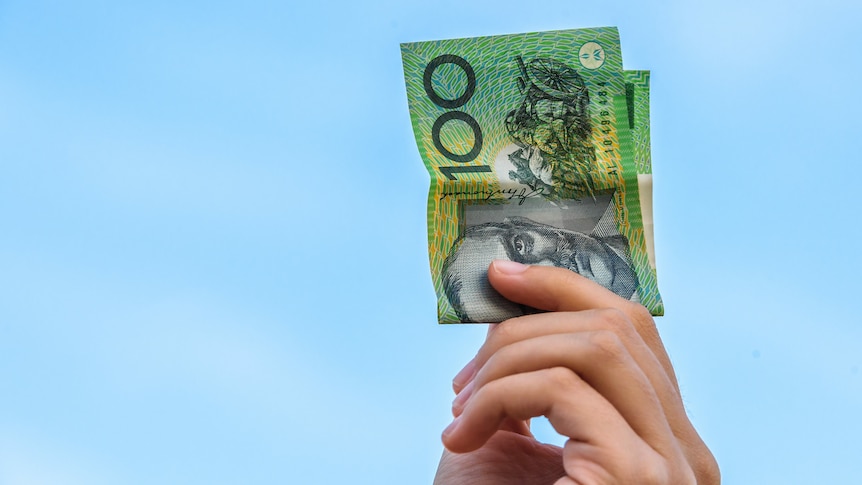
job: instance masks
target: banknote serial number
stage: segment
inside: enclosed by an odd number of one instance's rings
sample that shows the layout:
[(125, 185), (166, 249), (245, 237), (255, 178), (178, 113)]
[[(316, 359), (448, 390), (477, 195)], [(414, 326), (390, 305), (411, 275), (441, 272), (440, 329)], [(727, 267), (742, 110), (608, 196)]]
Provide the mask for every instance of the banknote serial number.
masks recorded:
[[(472, 97), (476, 89), (476, 78), (474, 69), (469, 62), (460, 56), (449, 54), (445, 54), (432, 59), (425, 68), (423, 79), (423, 87), (430, 100), (436, 105), (444, 109), (450, 110), (443, 113), (437, 118), (432, 126), (432, 141), (436, 150), (444, 157), (459, 164), (464, 164), (475, 160), (481, 152), (483, 141), (482, 129), (474, 117), (463, 111), (457, 110), (466, 104)], [(459, 67), (467, 77), (467, 85), (463, 94), (453, 99), (445, 98), (435, 91), (432, 81), (435, 70), (446, 63)], [(467, 153), (461, 154), (454, 153), (444, 146), (440, 137), (444, 125), (448, 122), (454, 120), (461, 121), (471, 128), (474, 136), (473, 145)], [(491, 167), (487, 165), (451, 165), (449, 166), (437, 166), (438, 170), (450, 180), (457, 180), (456, 174), (492, 172)]]
[[(605, 88), (608, 84), (606, 81), (597, 83), (600, 88), (597, 93), (598, 99), (598, 103), (600, 106), (599, 116), (600, 132), (604, 134), (604, 138), (602, 141), (605, 153), (609, 153), (613, 158), (614, 150), (612, 136), (612, 122), (610, 110), (606, 107), (609, 103), (608, 98), (608, 94)], [(608, 173), (616, 174), (615, 168)]]

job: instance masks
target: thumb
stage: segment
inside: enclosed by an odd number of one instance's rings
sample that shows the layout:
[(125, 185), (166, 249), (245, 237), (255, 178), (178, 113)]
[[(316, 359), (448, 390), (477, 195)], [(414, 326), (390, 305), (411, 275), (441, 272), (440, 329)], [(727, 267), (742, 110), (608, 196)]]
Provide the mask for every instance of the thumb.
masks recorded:
[(550, 311), (577, 311), (602, 308), (627, 308), (631, 303), (598, 284), (568, 269), (549, 266), (530, 266), (507, 260), (494, 260), (488, 270), (488, 279), (492, 286), (506, 299), (538, 309)]

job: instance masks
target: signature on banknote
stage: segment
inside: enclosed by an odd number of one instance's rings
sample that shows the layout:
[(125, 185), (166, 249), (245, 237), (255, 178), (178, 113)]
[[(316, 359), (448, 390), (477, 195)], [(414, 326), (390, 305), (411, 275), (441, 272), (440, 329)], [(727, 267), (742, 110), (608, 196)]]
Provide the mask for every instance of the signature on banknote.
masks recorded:
[(524, 187), (514, 188), (508, 188), (493, 190), (487, 190), (482, 188), (475, 190), (453, 190), (454, 187), (445, 187), (440, 195), (439, 201), (449, 197), (471, 196), (472, 200), (480, 200), (477, 196), (484, 197), (484, 200), (489, 201), (502, 197), (509, 201), (517, 200), (519, 205), (523, 204), (527, 199), (544, 195), (544, 188), (530, 189)]

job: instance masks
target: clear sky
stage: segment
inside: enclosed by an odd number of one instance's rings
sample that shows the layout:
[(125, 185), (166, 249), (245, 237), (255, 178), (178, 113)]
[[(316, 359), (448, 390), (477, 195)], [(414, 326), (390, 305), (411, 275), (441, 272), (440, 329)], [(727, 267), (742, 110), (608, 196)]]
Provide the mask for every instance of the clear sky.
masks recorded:
[[(862, 61), (862, 4), (857, 1), (730, 1), (603, 2), (549, 1), (330, 2), (144, 2), (5, 0), (0, 9), (0, 485), (294, 483), (429, 484), (441, 449), (439, 434), (450, 419), (451, 378), (472, 356), (486, 332), (483, 326), (438, 326), (427, 259), (425, 208), (428, 180), (410, 129), (399, 42), (607, 25), (619, 26), (626, 68), (652, 70), (652, 131), (658, 276), (668, 315), (658, 320), (694, 423), (717, 457), (727, 484), (854, 483), (862, 474), (862, 335), (859, 195)], [(560, 439), (539, 425), (546, 440)]]

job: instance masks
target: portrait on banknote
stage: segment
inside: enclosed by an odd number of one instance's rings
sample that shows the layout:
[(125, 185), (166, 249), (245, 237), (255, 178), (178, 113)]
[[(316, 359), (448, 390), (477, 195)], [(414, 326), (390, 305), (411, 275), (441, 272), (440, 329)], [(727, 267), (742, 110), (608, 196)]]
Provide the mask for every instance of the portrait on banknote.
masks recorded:
[(637, 278), (630, 256), (628, 239), (619, 233), (613, 210), (613, 193), (602, 193), (593, 198), (552, 202), (540, 197), (514, 201), (507, 204), (468, 203), (463, 206), (465, 224), (461, 236), (455, 241), (443, 266), (443, 283), (446, 297), (463, 322), (499, 321), (528, 313), (532, 310), (504, 299), (489, 285), (486, 272), (491, 261), (498, 259), (513, 260), (524, 264), (555, 266), (568, 269), (598, 283), (625, 298), (637, 301)]

